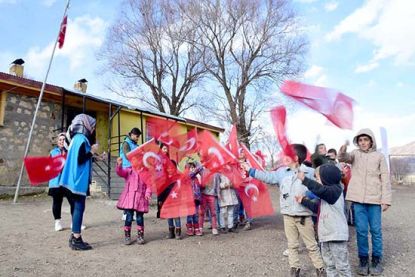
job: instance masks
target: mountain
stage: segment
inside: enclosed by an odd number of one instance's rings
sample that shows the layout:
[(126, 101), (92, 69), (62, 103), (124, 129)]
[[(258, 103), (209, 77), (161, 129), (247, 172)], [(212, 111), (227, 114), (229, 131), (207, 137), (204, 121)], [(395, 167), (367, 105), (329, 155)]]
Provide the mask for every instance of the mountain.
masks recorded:
[(415, 155), (415, 141), (412, 142), (402, 146), (394, 147), (390, 148), (389, 153), (390, 151), (390, 155), (402, 155), (404, 154)]

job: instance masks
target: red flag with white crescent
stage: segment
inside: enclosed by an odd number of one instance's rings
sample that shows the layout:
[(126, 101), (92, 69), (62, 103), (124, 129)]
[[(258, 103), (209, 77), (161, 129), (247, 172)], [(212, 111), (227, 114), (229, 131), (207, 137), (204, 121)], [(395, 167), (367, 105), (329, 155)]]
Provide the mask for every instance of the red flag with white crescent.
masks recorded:
[(65, 15), (62, 21), (60, 26), (60, 30), (58, 38), (58, 46), (60, 50), (63, 47), (65, 39), (67, 24), (67, 15)]
[(178, 162), (179, 162), (185, 157), (197, 152), (198, 150), (197, 136), (197, 132), (196, 128), (194, 128), (186, 133), (178, 136), (176, 138), (179, 143), (179, 148), (177, 149), (178, 155)]
[(27, 156), (24, 160), (24, 162), (28, 176), (31, 185), (36, 185), (47, 182), (52, 179), (58, 176), (61, 172), (64, 166), (66, 159), (66, 155), (58, 155), (53, 157), (49, 156), (45, 157), (35, 157)]
[(333, 89), (322, 87), (314, 86), (293, 81), (285, 81), (281, 88), (281, 92), (308, 106), (309, 107), (325, 116), (328, 120), (338, 127), (344, 129), (353, 129), (353, 110), (354, 100), (346, 95)]
[(285, 156), (286, 156), (294, 160), (295, 160), (296, 154), (294, 150), (291, 146), (286, 135), (286, 126), (285, 128), (286, 120), (286, 110), (284, 106), (275, 106), (271, 111), (271, 116), (273, 127), (283, 152)]
[(160, 218), (172, 218), (183, 217), (195, 214), (195, 205), (194, 198), (191, 181), (188, 170), (182, 174), (180, 179), (178, 179), (167, 198), (162, 205), (160, 214)]
[(237, 129), (235, 124), (233, 125), (232, 125), (228, 140), (226, 146), (235, 157), (239, 157), (239, 151), (240, 145), (238, 141), (237, 134)]

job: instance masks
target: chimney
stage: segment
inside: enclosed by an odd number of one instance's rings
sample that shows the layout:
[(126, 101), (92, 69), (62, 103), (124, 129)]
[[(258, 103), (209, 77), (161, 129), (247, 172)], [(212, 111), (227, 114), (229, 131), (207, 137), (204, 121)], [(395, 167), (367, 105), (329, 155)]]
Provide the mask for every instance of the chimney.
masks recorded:
[(84, 93), (86, 93), (87, 87), (88, 80), (87, 82), (87, 80), (83, 78), (83, 79), (78, 80), (74, 85), (74, 89), (75, 89)]
[(20, 58), (12, 62), (10, 67), (9, 72), (12, 75), (14, 75), (18, 77), (23, 77), (24, 68), (23, 63), (24, 65), (24, 60)]

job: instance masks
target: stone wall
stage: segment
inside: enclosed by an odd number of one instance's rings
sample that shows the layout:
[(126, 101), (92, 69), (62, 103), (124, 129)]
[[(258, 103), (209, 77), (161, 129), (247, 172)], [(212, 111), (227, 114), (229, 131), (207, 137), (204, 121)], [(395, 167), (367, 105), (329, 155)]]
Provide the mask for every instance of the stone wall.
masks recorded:
[[(7, 101), (5, 111), (4, 126), (0, 126), (0, 195), (7, 193), (7, 191), (13, 190), (17, 182), (22, 163), (22, 159), (30, 130), (30, 126), (32, 121), (38, 98), (34, 97), (20, 96), (18, 92), (14, 93), (9, 92), (7, 96)], [(42, 101), (38, 114), (32, 137), (32, 141), (29, 155), (48, 155), (49, 151), (53, 148), (53, 140), (60, 131), (53, 131), (61, 127), (61, 107), (59, 103), (55, 103)], [(28, 185), (26, 172), (24, 173), (21, 185), (25, 191)]]

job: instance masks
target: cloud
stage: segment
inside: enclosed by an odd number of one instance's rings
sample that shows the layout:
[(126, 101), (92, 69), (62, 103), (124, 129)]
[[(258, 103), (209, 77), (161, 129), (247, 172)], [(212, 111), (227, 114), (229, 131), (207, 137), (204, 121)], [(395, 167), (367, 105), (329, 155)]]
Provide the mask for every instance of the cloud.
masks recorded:
[(368, 72), (378, 67), (380, 65), (376, 62), (371, 62), (369, 63), (364, 65), (360, 65), (356, 67), (355, 72), (356, 73), (363, 73)]
[(338, 2), (332, 1), (333, 2), (328, 2), (324, 5), (324, 9), (328, 12), (332, 12), (332, 11), (336, 10), (339, 4)]
[(57, 0), (42, 0), (42, 5), (46, 6), (47, 7), (51, 7), (56, 1)]
[[(94, 63), (94, 51), (98, 49), (102, 44), (104, 40), (106, 25), (103, 19), (98, 17), (92, 18), (86, 15), (86, 16), (77, 17), (72, 20), (68, 20), (67, 30), (64, 45), (62, 49), (56, 49), (55, 57), (63, 57), (68, 59), (70, 70), (73, 71), (80, 68), (88, 63)], [(42, 72), (46, 67), (50, 57), (55, 42), (53, 41), (43, 48), (38, 47), (38, 46), (30, 48), (25, 56), (27, 72), (32, 75), (35, 72)]]
[(324, 68), (316, 65), (312, 65), (304, 74), (304, 77), (314, 84), (314, 85), (321, 86), (327, 86), (328, 84), (328, 79), (326, 74)]
[(331, 41), (340, 39), (345, 34), (350, 33), (355, 34), (359, 37), (372, 43), (375, 47), (373, 57), (364, 65), (356, 68), (356, 72), (366, 72), (372, 69), (376, 68), (376, 64), (385, 59), (392, 58), (397, 65), (413, 64), (415, 55), (415, 29), (410, 27), (415, 25), (415, 1), (409, 0), (397, 0), (393, 1), (379, 0), (370, 0), (354, 11), (336, 26), (326, 37), (327, 40)]

